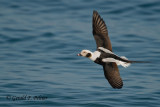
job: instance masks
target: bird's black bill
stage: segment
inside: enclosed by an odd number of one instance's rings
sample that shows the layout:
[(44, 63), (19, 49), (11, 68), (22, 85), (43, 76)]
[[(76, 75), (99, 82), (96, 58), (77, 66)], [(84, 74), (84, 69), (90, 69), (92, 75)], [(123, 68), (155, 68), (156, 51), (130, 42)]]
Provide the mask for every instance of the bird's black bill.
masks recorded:
[(76, 55), (78, 56), (83, 56), (80, 54), (80, 53)]

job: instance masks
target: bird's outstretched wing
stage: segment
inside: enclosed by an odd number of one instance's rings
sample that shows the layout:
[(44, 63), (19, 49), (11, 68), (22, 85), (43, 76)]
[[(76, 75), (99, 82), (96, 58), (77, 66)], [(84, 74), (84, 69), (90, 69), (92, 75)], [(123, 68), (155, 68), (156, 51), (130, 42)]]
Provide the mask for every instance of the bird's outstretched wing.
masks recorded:
[(97, 11), (93, 11), (92, 28), (93, 26), (93, 35), (96, 41), (97, 47), (98, 49), (98, 47), (102, 47), (110, 50), (111, 52), (112, 50), (112, 48), (110, 40), (108, 35), (108, 31), (105, 23), (101, 17), (98, 13)]
[(120, 74), (116, 63), (105, 63), (103, 66), (104, 73), (105, 77), (113, 88), (117, 88), (118, 89), (122, 88), (123, 84), (123, 82), (120, 76)]
[[(96, 41), (97, 47), (98, 50), (98, 47), (102, 47), (107, 49), (111, 51), (112, 51), (112, 46), (108, 35), (108, 31), (105, 23), (101, 17), (98, 13), (97, 11), (93, 11), (93, 18), (92, 23), (93, 31), (93, 35)], [(104, 73), (105, 77), (113, 88), (117, 88), (118, 89), (122, 88), (123, 84), (123, 82), (120, 76), (120, 75), (117, 64), (114, 62), (110, 62), (112, 63), (106, 63), (103, 65)]]

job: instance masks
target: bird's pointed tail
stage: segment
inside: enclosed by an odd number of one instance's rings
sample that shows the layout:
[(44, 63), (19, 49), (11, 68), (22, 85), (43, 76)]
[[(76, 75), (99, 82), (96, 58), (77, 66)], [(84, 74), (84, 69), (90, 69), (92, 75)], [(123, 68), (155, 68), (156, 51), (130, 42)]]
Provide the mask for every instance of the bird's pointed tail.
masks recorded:
[(151, 63), (148, 61), (135, 61), (129, 60), (124, 56), (119, 57), (125, 60), (122, 60), (127, 63)]

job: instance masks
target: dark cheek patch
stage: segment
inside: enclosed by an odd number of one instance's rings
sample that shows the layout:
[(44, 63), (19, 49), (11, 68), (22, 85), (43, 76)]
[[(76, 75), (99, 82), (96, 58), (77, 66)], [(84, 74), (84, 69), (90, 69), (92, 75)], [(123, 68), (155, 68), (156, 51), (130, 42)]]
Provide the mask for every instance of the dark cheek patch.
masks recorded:
[(91, 53), (87, 53), (86, 57), (91, 57)]

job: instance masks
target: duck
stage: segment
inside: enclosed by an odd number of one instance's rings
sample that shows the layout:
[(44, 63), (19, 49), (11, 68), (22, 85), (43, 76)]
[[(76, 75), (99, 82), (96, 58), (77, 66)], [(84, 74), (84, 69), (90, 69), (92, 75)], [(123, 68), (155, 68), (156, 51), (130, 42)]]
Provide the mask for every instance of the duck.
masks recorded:
[(124, 56), (119, 56), (114, 53), (113, 54), (111, 42), (108, 34), (108, 30), (106, 25), (103, 19), (96, 10), (93, 11), (92, 22), (92, 29), (93, 36), (96, 42), (97, 48), (96, 46), (96, 51), (92, 52), (90, 50), (86, 50), (86, 49), (81, 51), (81, 52), (76, 55), (78, 56), (82, 56), (88, 58), (92, 61), (96, 63), (97, 64), (101, 65), (103, 68), (105, 78), (107, 79), (109, 83), (112, 87), (112, 88), (117, 89), (121, 89), (123, 86), (123, 82), (119, 72), (118, 65), (120, 65), (126, 68), (127, 67), (128, 67), (133, 63), (142, 63), (145, 61), (133, 61), (129, 60)]

